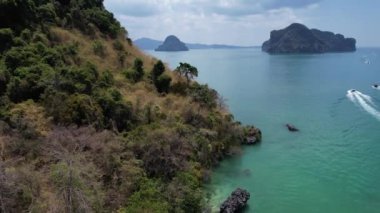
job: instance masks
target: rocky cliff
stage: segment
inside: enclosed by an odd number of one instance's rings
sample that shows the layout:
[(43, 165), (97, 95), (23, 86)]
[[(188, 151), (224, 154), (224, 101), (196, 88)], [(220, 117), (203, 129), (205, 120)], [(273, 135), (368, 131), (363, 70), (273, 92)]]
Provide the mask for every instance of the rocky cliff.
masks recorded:
[(275, 30), (271, 32), (269, 40), (263, 43), (262, 48), (263, 51), (274, 54), (289, 53), (314, 53), (337, 52), (348, 52), (356, 50), (356, 40), (353, 38), (346, 38), (340, 34), (335, 34), (331, 32), (322, 31), (315, 29), (309, 29), (305, 26), (301, 24), (295, 23), (281, 30)]

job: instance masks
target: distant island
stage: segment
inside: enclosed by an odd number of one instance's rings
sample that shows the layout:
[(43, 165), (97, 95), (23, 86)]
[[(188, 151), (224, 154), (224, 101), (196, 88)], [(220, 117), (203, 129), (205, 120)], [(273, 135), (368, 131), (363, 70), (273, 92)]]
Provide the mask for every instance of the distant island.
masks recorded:
[(188, 51), (189, 49), (186, 45), (186, 44), (180, 41), (176, 36), (172, 35), (170, 35), (165, 39), (164, 43), (154, 50), (157, 51)]
[[(250, 48), (254, 46), (237, 46), (233, 45), (217, 44), (210, 44), (192, 43), (185, 43), (186, 46), (190, 49), (231, 49), (246, 48)], [(133, 44), (139, 48), (145, 50), (154, 50), (164, 42), (162, 41), (149, 38), (141, 38), (133, 41)]]
[(310, 29), (303, 25), (298, 23), (294, 23), (284, 29), (280, 30), (273, 30), (270, 34), (270, 39), (264, 42), (261, 50), (272, 54), (295, 53), (315, 53), (338, 52), (347, 52), (356, 51), (356, 40), (353, 38), (346, 38), (340, 34), (335, 34), (331, 32), (326, 31), (322, 31), (315, 29)]

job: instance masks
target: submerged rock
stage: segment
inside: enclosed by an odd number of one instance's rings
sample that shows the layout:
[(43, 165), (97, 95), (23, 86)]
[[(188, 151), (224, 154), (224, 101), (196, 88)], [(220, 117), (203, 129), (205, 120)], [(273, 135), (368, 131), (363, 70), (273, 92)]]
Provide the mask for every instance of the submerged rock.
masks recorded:
[(244, 208), (247, 204), (247, 203), (250, 198), (250, 193), (246, 190), (239, 188), (236, 189), (236, 190), (232, 192), (230, 197), (229, 197), (221, 204), (220, 209), (220, 213), (233, 213), (238, 212)]
[(353, 38), (346, 38), (340, 34), (335, 34), (331, 32), (316, 30), (318, 29), (310, 29), (301, 24), (295, 23), (281, 30), (273, 30), (270, 34), (270, 39), (262, 44), (262, 50), (266, 52), (275, 54), (288, 53), (314, 53), (337, 52), (348, 52), (356, 50), (356, 40)]

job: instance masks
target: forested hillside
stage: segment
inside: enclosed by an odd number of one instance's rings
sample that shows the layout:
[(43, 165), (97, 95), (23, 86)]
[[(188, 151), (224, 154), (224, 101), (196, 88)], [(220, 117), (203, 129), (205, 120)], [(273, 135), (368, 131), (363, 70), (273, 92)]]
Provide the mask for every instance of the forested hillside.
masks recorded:
[(196, 68), (183, 62), (175, 71), (168, 70), (162, 62), (145, 55), (133, 46), (130, 39), (126, 39), (127, 31), (104, 7), (102, 0), (0, 0), (0, 206), (0, 212), (198, 212), (205, 206), (201, 188), (202, 182), (208, 179), (209, 169), (225, 156), (238, 151), (246, 131), (228, 112), (216, 91), (191, 79), (197, 75)]

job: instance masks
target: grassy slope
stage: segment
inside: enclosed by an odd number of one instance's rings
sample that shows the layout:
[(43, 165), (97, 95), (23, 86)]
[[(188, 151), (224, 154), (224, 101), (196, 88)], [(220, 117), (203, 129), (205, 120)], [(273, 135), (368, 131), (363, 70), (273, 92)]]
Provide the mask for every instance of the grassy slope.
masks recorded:
[[(202, 197), (201, 185), (209, 173), (209, 169), (226, 155), (236, 152), (246, 133), (245, 129), (237, 123), (219, 101), (212, 90), (193, 82), (187, 86), (185, 79), (169, 70), (165, 71), (172, 79), (172, 86), (179, 82), (185, 87), (184, 92), (180, 94), (171, 89), (167, 95), (158, 93), (150, 77), (151, 71), (157, 60), (144, 54), (128, 42), (122, 33), (113, 38), (98, 30), (93, 34), (87, 34), (74, 27), (67, 28), (51, 24), (43, 29), (32, 31), (34, 35), (42, 34), (49, 38), (45, 43), (49, 48), (56, 49), (63, 45), (77, 44), (77, 51), (74, 56), (63, 55), (65, 64), (53, 66), (47, 78), (38, 80), (47, 85), (41, 96), (32, 100), (25, 98), (16, 101), (12, 99), (11, 92), (23, 86), (12, 85), (12, 79), (21, 79), (28, 78), (18, 73), (18, 69), (32, 66), (27, 65), (13, 69), (4, 65), (6, 60), (9, 48), (2, 52), (0, 68), (0, 80), (4, 79), (7, 89), (1, 94), (0, 115), (0, 210), (12, 212), (28, 211), (41, 212), (105, 212), (118, 210), (128, 212), (196, 212), (205, 207)], [(93, 82), (94, 87), (91, 93), (77, 89), (71, 93), (58, 87), (54, 91), (62, 96), (47, 96), (50, 88), (55, 88), (54, 79), (66, 78), (61, 70), (72, 69), (74, 74), (89, 62), (95, 66), (100, 76), (107, 70), (112, 74), (114, 81), (110, 87), (98, 88), (98, 79)], [(112, 108), (118, 116), (119, 110), (128, 110), (128, 118), (108, 117), (104, 107), (99, 107), (101, 95), (110, 90), (116, 90), (121, 96), (119, 103), (125, 108)], [(136, 83), (125, 78), (125, 71), (131, 69), (136, 58), (142, 59), (145, 73), (143, 79)], [(72, 119), (70, 112), (60, 109), (79, 102), (71, 111), (84, 111), (84, 120), (77, 121)], [(104, 125), (97, 125), (94, 120), (85, 119), (94, 110), (99, 110), (97, 116), (105, 116)], [(122, 65), (118, 58), (120, 51), (114, 48), (115, 40), (122, 44), (126, 57)], [(103, 43), (103, 57), (94, 53), (94, 42)], [(119, 129), (114, 126), (117, 119), (128, 120), (128, 128)], [(87, 106), (75, 99), (70, 103), (69, 99), (83, 96), (90, 98)], [(74, 78), (69, 80), (75, 87), (82, 88), (79, 80)], [(30, 41), (21, 48), (34, 47), (36, 41)], [(63, 122), (60, 117), (69, 118)]]

